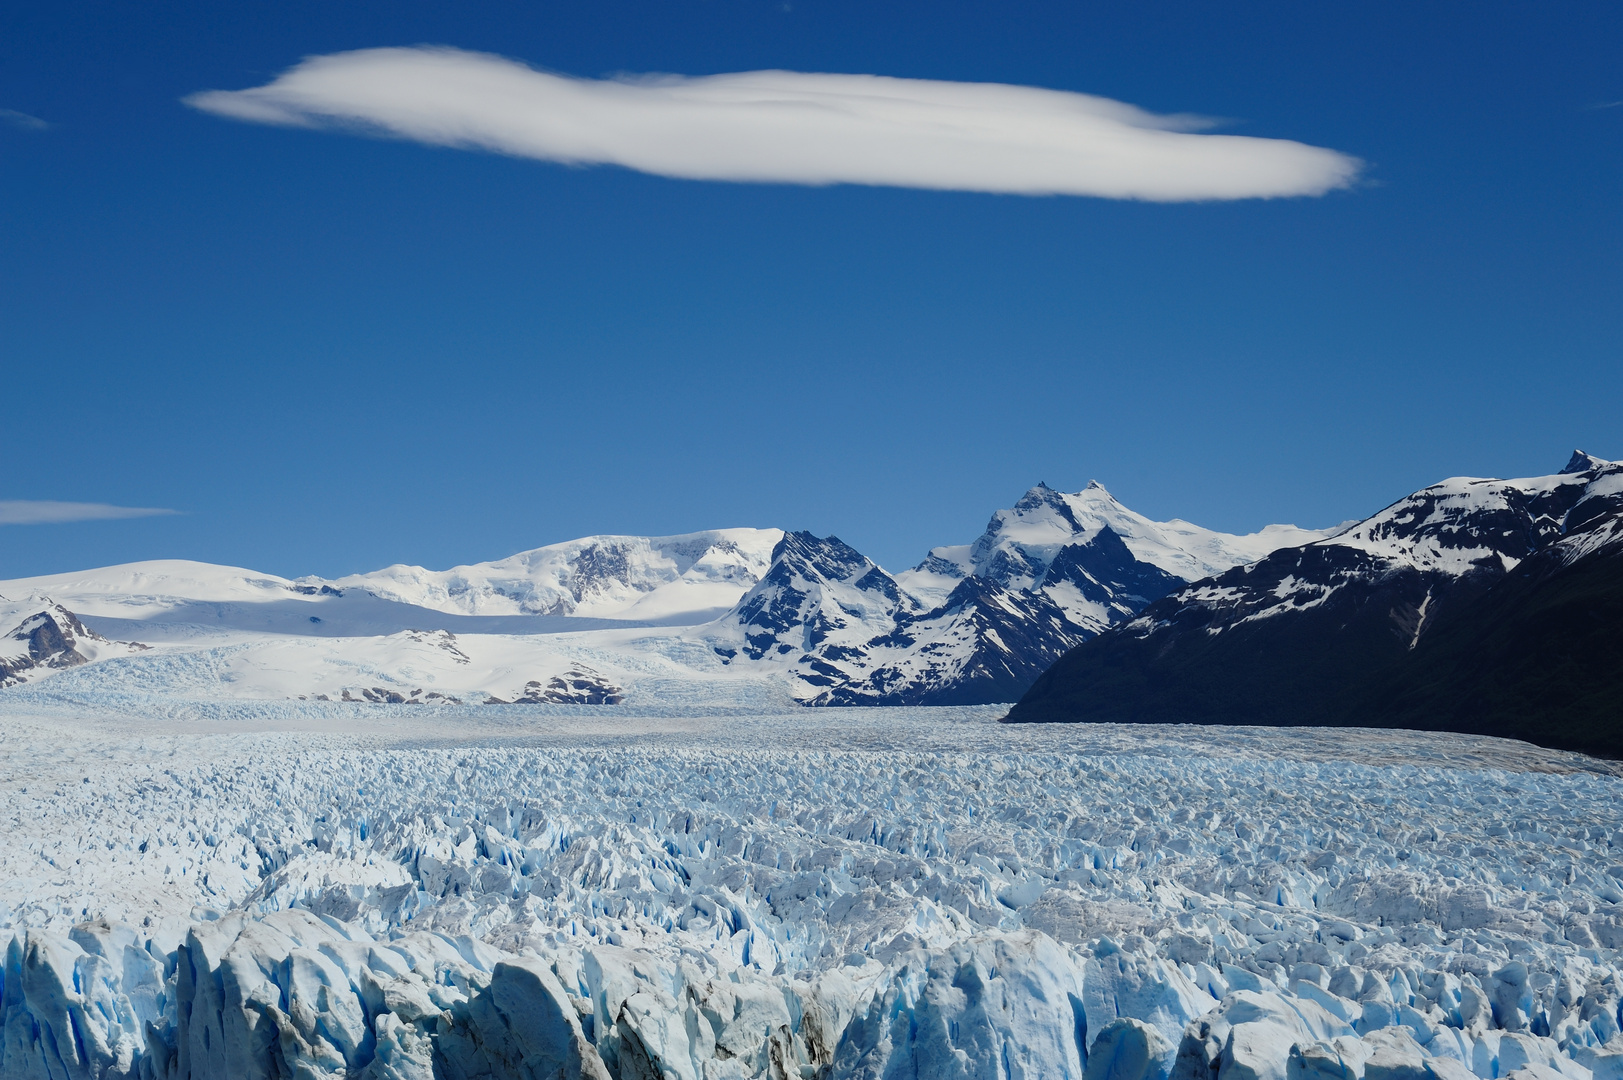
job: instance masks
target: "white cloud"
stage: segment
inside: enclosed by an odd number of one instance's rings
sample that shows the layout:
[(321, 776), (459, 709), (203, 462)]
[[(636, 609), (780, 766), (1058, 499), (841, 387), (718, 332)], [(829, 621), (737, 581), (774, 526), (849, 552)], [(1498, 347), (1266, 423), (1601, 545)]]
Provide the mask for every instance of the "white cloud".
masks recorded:
[(814, 184), (849, 183), (935, 189), (1176, 201), (1315, 195), (1352, 184), (1363, 163), (1349, 155), (1288, 140), (1197, 133), (1209, 124), (1193, 117), (1156, 115), (1107, 98), (1023, 86), (774, 71), (696, 77), (658, 76), (592, 80), (548, 74), (494, 55), (427, 47), (374, 49), (309, 58), (264, 86), (238, 91), (205, 91), (184, 99), (198, 109), (244, 121), (307, 127), (350, 127), (431, 144), (478, 149), (569, 164), (612, 164), (659, 175), (691, 179)]
[(9, 109), (0, 108), (0, 120), (19, 128), (38, 131), (49, 129), (52, 125), (41, 119), (25, 113)]
[(14, 500), (0, 500), (0, 525), (71, 523), (81, 521), (123, 519), (177, 514), (171, 509), (125, 507), (96, 503)]

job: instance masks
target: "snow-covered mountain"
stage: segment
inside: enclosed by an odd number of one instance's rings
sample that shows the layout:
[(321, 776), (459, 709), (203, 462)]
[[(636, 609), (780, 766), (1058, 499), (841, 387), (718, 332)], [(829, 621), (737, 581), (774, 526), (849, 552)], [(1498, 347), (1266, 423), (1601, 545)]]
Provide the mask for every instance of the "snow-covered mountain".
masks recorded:
[(336, 579), (289, 579), (244, 569), (181, 561), (148, 562), (0, 583), (0, 595), (48, 596), (104, 634), (159, 646), (151, 654), (76, 674), (64, 686), (208, 696), (291, 697), (414, 702), (619, 701), (652, 694), (689, 700), (770, 700), (811, 704), (958, 704), (1015, 700), (1056, 657), (1194, 577), (1252, 560), (1280, 546), (1326, 535), (1278, 525), (1246, 537), (1215, 533), (1181, 521), (1155, 522), (1124, 508), (1098, 483), (1071, 495), (1040, 485), (993, 518), (975, 543), (934, 549), (919, 567), (893, 576), (838, 539), (771, 529), (730, 529), (668, 537), (595, 536), (440, 572), (407, 565)]
[[(1455, 594), (1463, 596), (1512, 572), (1523, 560), (1552, 547), (1576, 557), (1610, 538), (1614, 517), (1623, 501), (1623, 464), (1605, 461), (1577, 451), (1561, 473), (1511, 480), (1456, 477), (1422, 489), (1327, 539), (1265, 559), (1238, 574), (1222, 575), (1185, 591), (1169, 601), (1196, 605), (1214, 612), (1207, 632), (1214, 635), (1239, 625), (1342, 603), (1378, 592), (1394, 596), (1396, 621), (1405, 624), (1411, 648)], [(1148, 615), (1134, 622), (1135, 631), (1153, 626)]]
[(350, 632), (393, 632), (439, 621), (427, 612), (509, 622), (447, 623), (447, 628), (500, 627), (511, 633), (546, 625), (525, 621), (537, 618), (611, 620), (621, 623), (688, 625), (706, 622), (726, 611), (765, 573), (782, 531), (774, 529), (728, 529), (669, 537), (594, 536), (523, 552), (498, 561), (434, 571), (405, 564), (334, 580), (310, 577), (294, 580), (241, 568), (181, 560), (150, 561), (5, 582), (17, 594), (53, 596), (82, 615), (139, 622), (188, 623), (246, 629), (274, 629), (279, 621), (307, 633), (297, 622), (315, 615), (314, 627), (340, 621)]
[(716, 650), (731, 660), (734, 652), (721, 643), (736, 635), (739, 652), (752, 661), (784, 656), (798, 658), (821, 651), (833, 656), (864, 648), (875, 636), (890, 632), (902, 620), (922, 610), (921, 602), (900, 590), (895, 578), (836, 537), (818, 538), (807, 532), (787, 533), (775, 547), (769, 571), (719, 623)]
[(1579, 452), (1559, 474), (1519, 479), (1452, 478), (1414, 493), (1350, 528), (1178, 590), (1056, 664), (1011, 712), (1011, 719), (1410, 725), (1545, 738), (1598, 708), (1615, 719), (1623, 665), (1623, 465)]
[(110, 641), (86, 628), (73, 612), (48, 599), (31, 597), (19, 602), (0, 599), (0, 626), (11, 627), (0, 639), (0, 688), (15, 686), (54, 672), (117, 656), (128, 656), (148, 648), (142, 644)]
[[(1291, 525), (1271, 525), (1253, 534), (1235, 535), (1208, 530), (1179, 519), (1159, 523), (1124, 507), (1096, 480), (1080, 492), (1068, 495), (1040, 483), (1011, 508), (995, 512), (983, 535), (972, 544), (934, 548), (920, 565), (897, 576), (900, 583), (915, 595), (940, 601), (964, 578), (974, 575), (1006, 588), (1029, 588), (1045, 581), (1058, 602), (1063, 593), (1060, 581), (1076, 582), (1074, 574), (1064, 567), (1053, 577), (1048, 572), (1055, 559), (1109, 532), (1110, 561), (1120, 562), (1114, 541), (1118, 539), (1145, 578), (1143, 588), (1150, 589), (1167, 580), (1194, 581), (1258, 559), (1279, 548), (1297, 546), (1323, 538), (1329, 531), (1301, 529)], [(1102, 612), (1083, 605), (1066, 605), (1082, 618), (1097, 618)]]
[(728, 661), (775, 662), (790, 672), (795, 697), (810, 704), (973, 704), (1014, 700), (1059, 656), (1189, 580), (1255, 560), (1282, 546), (1321, 539), (1330, 533), (1277, 525), (1244, 537), (1218, 533), (1181, 521), (1155, 522), (1123, 506), (1096, 481), (1077, 494), (1062, 493), (1040, 484), (1009, 509), (997, 511), (973, 544), (934, 548), (919, 566), (893, 577), (840, 541), (791, 533), (774, 551), (772, 569), (710, 635)]
[(379, 598), (453, 614), (578, 616), (686, 625), (710, 620), (731, 608), (766, 572), (782, 530), (736, 528), (666, 537), (594, 536), (530, 550), (497, 561), (437, 571), (402, 564), (329, 582), (316, 578), (299, 579), (301, 584), (363, 590)]
[(31, 677), (63, 673), (59, 693), (144, 693), (194, 698), (298, 698), (422, 703), (553, 702), (615, 703), (630, 686), (673, 700), (787, 699), (780, 689), (761, 686), (763, 674), (728, 670), (708, 647), (682, 639), (681, 626), (702, 623), (731, 608), (767, 568), (780, 530), (732, 529), (673, 537), (592, 537), (527, 552), (496, 562), (438, 572), (399, 566), (335, 581), (312, 577), (295, 580), (236, 567), (177, 560), (153, 561), (2, 582), (0, 596), (48, 597), (104, 635), (152, 644), (151, 653), (89, 668), (39, 667)]

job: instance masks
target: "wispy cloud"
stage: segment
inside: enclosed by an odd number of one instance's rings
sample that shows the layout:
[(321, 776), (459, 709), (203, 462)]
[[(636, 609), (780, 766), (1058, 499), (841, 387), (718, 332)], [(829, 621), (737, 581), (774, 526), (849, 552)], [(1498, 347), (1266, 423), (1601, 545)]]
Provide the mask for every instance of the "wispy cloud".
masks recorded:
[(27, 130), (41, 131), (51, 128), (51, 124), (37, 117), (15, 110), (0, 108), (0, 121), (9, 125)]
[(109, 520), (171, 515), (179, 512), (172, 509), (128, 507), (97, 503), (15, 500), (0, 500), (0, 525), (17, 525), (67, 523), (96, 520)]
[(1363, 163), (1343, 153), (1286, 140), (1198, 133), (1210, 123), (1195, 117), (1159, 115), (1103, 97), (1022, 86), (775, 71), (695, 77), (653, 76), (590, 80), (545, 73), (500, 57), (450, 48), (374, 49), (309, 58), (264, 86), (238, 91), (205, 91), (183, 99), (197, 109), (244, 121), (294, 126), (348, 128), (446, 146), (478, 149), (569, 164), (610, 164), (677, 178), (821, 185), (847, 183), (934, 189), (1175, 201), (1318, 195), (1353, 183)]

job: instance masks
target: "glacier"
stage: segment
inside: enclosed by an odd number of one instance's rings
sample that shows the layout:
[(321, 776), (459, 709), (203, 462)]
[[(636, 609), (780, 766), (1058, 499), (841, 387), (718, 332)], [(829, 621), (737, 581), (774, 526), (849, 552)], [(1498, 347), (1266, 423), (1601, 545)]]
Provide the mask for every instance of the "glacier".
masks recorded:
[(210, 701), (202, 711), (169, 710), (159, 699), (81, 689), (74, 700), (9, 692), (0, 719), (0, 1077), (662, 1077), (1081, 1077), (1087, 1080), (1614, 1080), (1623, 1075), (1623, 769), (1608, 762), (1491, 738), (1373, 730), (997, 725), (1000, 708), (796, 709), (791, 706), (419, 706), (303, 701)]

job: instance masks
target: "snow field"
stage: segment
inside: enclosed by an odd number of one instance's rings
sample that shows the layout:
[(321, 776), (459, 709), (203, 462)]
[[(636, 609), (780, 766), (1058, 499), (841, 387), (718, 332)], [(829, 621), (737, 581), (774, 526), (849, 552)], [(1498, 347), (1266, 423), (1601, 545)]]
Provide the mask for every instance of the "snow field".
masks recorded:
[(368, 731), (342, 730), (362, 713), (334, 707), (320, 732), (36, 716), (0, 721), (0, 948), (5, 948), (0, 1075), (11, 1076), (852, 1076), (1084, 1076), (1090, 1080), (1465, 1077), (1623, 1077), (1618, 949), (1623, 947), (1623, 791), (1598, 762), (1490, 740), (1389, 732), (997, 727), (995, 710), (875, 709), (718, 718), (670, 713), (605, 719), (559, 707), (504, 725), (457, 713), (367, 712)]

